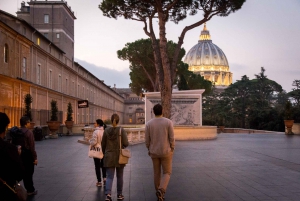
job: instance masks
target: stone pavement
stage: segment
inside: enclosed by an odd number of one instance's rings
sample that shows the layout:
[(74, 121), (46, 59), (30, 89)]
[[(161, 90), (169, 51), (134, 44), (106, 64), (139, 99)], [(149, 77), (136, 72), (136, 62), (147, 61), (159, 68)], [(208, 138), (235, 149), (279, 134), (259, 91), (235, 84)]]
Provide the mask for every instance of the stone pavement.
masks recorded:
[[(177, 141), (173, 161), (173, 172), (166, 195), (166, 201), (185, 201), (189, 200), (202, 201), (211, 201), (226, 200), (230, 201), (241, 200), (281, 200), (300, 200), (300, 136), (286, 136), (282, 134), (229, 134), (219, 134), (217, 140), (203, 141)], [(57, 139), (50, 139), (36, 142), (39, 165), (35, 168), (34, 181), (38, 194), (27, 199), (33, 201), (105, 201), (104, 187), (95, 187), (96, 179), (93, 160), (87, 157), (88, 146), (77, 142), (82, 136), (64, 136)], [(144, 143), (128, 147), (133, 154), (129, 164), (125, 167), (123, 195), (127, 201), (155, 201), (156, 199), (153, 182), (151, 158), (149, 158)], [(114, 180), (113, 200), (116, 200), (116, 180)]]

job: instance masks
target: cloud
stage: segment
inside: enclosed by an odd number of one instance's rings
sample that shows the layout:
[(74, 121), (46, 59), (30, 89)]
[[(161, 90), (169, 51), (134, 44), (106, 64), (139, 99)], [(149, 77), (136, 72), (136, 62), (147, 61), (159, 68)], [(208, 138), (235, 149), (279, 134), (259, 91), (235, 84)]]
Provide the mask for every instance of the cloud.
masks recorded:
[(115, 83), (116, 84), (116, 88), (129, 88), (130, 79), (129, 74), (130, 71), (129, 68), (121, 71), (113, 70), (115, 69), (110, 69), (100, 66), (95, 65), (82, 60), (78, 59), (75, 58), (76, 63), (77, 62), (87, 70), (95, 76), (100, 80), (104, 80), (104, 83), (107, 85), (113, 87)]

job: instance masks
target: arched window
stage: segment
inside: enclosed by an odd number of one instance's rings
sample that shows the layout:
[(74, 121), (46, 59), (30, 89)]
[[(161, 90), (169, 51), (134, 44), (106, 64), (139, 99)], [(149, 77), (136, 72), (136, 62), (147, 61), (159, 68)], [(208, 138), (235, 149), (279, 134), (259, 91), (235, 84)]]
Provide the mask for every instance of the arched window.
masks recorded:
[(7, 44), (5, 44), (4, 47), (4, 62), (7, 63), (8, 63), (9, 55), (9, 49)]

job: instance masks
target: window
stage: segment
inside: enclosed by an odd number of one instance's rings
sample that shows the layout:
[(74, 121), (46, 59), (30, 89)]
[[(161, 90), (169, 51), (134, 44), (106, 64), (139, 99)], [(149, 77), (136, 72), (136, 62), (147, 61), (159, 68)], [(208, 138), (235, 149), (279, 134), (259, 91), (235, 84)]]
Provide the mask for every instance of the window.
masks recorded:
[(66, 88), (65, 91), (66, 89), (66, 94), (68, 94), (68, 79), (66, 79)]
[(44, 23), (49, 23), (49, 16), (50, 15), (46, 14), (44, 16)]
[(77, 95), (79, 98), (80, 94), (80, 85), (78, 83), (77, 91)]
[(50, 70), (49, 73), (49, 88), (52, 89), (52, 70)]
[(26, 35), (26, 29), (27, 28), (23, 27), (23, 35)]
[(27, 65), (26, 67), (27, 63), (26, 65), (27, 61), (26, 57), (25, 56), (22, 61), (22, 78), (25, 79), (26, 79), (26, 72), (27, 68), (26, 70)]
[(39, 63), (36, 70), (37, 74), (37, 81), (36, 79), (37, 84), (41, 84), (40, 78), (41, 72), (40, 74), (41, 66)]
[(61, 92), (62, 79), (60, 74), (59, 73), (58, 82), (58, 91)]
[(40, 45), (40, 40), (41, 39), (37, 38), (37, 45)]
[(9, 54), (8, 56), (9, 52), (9, 49), (7, 44), (5, 44), (4, 47), (4, 62), (7, 63), (8, 63), (8, 62)]
[(75, 97), (75, 82), (73, 80), (72, 85), (73, 85), (72, 88), (72, 93)]
[(56, 38), (59, 39), (60, 38), (60, 34), (58, 33), (56, 33)]

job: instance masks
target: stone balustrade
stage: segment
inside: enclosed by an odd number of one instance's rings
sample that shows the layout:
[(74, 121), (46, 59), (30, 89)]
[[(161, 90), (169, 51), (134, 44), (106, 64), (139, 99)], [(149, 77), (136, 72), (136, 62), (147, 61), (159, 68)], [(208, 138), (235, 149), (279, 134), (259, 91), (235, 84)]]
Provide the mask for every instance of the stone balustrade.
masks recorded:
[[(125, 132), (126, 131), (128, 139), (130, 145), (134, 144), (143, 143), (145, 142), (145, 132), (143, 127), (139, 128), (124, 128)], [(84, 127), (84, 138), (83, 140), (88, 143), (90, 141), (88, 140), (92, 138), (92, 135), (95, 129), (94, 127)]]

